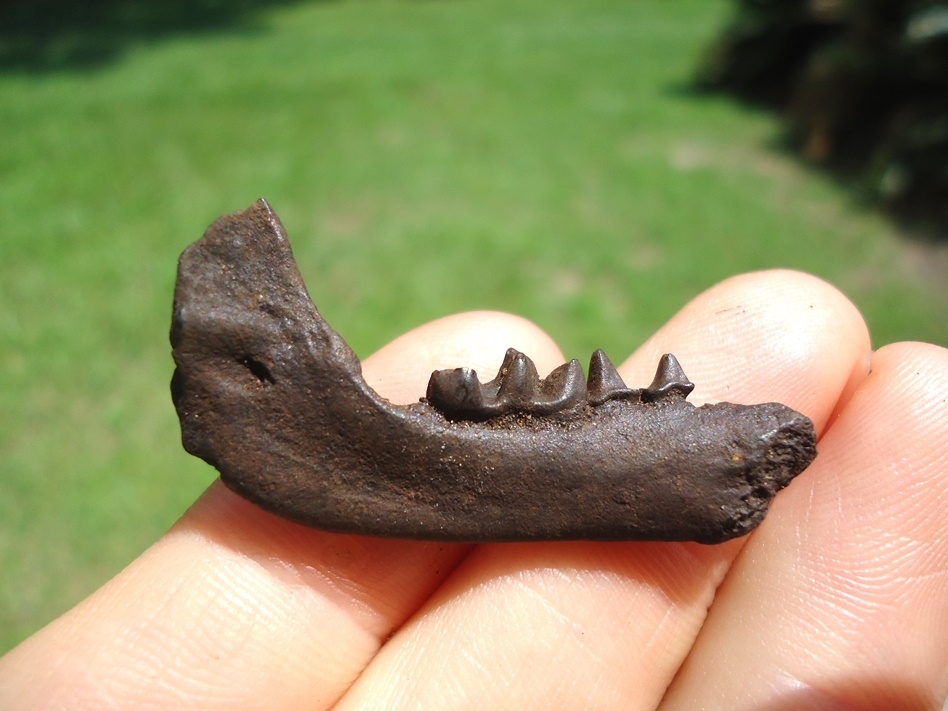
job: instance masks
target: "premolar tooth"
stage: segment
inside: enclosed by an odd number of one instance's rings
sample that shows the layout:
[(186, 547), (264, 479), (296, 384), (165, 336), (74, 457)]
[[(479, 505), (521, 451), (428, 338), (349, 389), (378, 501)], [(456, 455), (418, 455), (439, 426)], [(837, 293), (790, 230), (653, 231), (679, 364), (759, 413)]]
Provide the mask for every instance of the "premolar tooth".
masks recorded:
[(539, 385), (539, 396), (536, 403), (538, 410), (545, 413), (568, 409), (585, 400), (587, 390), (583, 372), (578, 360), (573, 359), (553, 370)]
[(626, 385), (610, 360), (602, 349), (597, 349), (591, 356), (587, 386), (590, 404), (597, 405), (611, 398), (624, 396), (633, 392)]
[(662, 356), (652, 383), (644, 390), (643, 395), (648, 399), (685, 399), (694, 388), (694, 384), (689, 381), (676, 357), (670, 353)]

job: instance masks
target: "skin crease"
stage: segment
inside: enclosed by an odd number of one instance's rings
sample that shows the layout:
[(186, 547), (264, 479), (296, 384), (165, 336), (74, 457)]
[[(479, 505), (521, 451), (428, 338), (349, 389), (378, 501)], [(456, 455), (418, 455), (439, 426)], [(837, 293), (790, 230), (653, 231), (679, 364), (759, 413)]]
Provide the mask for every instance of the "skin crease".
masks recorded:
[[(747, 538), (720, 545), (586, 542), (465, 546), (383, 540), (315, 532), (265, 514), (215, 483), (170, 532), (95, 594), (0, 659), (0, 709), (402, 709), (811, 709), (938, 709), (948, 690), (948, 444), (948, 351), (923, 344), (895, 344), (872, 354), (865, 326), (856, 309), (831, 286), (793, 271), (736, 276), (696, 298), (619, 367), (626, 383), (648, 383), (660, 354), (673, 351), (696, 386), (691, 401), (782, 402), (812, 418), (821, 436), (817, 461), (780, 494), (762, 527)], [(498, 313), (453, 316), (421, 327), (388, 345), (363, 364), (367, 381), (387, 398), (406, 404), (420, 396), (432, 369), (469, 365), (481, 372), (494, 371), (509, 345), (531, 355), (543, 375), (564, 360), (552, 341), (528, 322)]]

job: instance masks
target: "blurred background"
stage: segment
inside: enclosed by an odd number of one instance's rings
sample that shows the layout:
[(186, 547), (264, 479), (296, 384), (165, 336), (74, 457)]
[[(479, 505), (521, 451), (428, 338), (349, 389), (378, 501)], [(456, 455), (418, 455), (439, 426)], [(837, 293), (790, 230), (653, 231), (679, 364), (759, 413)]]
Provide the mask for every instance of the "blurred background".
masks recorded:
[[(862, 99), (898, 89), (872, 124), (887, 153), (854, 154), (849, 139), (868, 113), (843, 102), (832, 87), (854, 83), (832, 60), (863, 49), (944, 46), (948, 20), (939, 3), (870, 3), (909, 9), (883, 18), (889, 28), (874, 45), (872, 31), (853, 26), (841, 3), (708, 0), (334, 0), (104, 0), (85, 2), (0, 0), (0, 653), (104, 583), (166, 529), (216, 476), (213, 470), (183, 452), (167, 386), (173, 369), (167, 339), (177, 255), (217, 217), (265, 196), (284, 220), (312, 296), (327, 319), (363, 357), (407, 329), (452, 312), (486, 308), (516, 312), (538, 323), (582, 362), (598, 346), (620, 361), (693, 296), (729, 275), (775, 266), (805, 270), (831, 281), (861, 307), (877, 344), (912, 338), (948, 345), (948, 253), (939, 211), (946, 162), (918, 169), (899, 146), (929, 157), (948, 133), (948, 120), (926, 103), (906, 120), (897, 76), (878, 86), (870, 72)], [(796, 81), (817, 74), (817, 90)]]

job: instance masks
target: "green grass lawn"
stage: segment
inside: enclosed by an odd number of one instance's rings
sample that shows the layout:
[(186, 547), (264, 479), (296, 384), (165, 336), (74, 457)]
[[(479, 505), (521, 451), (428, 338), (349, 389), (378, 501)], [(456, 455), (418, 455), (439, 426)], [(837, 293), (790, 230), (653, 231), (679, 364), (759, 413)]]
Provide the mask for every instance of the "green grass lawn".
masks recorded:
[(778, 151), (779, 120), (719, 98), (695, 97), (686, 87), (701, 52), (730, 11), (726, 0), (466, 1), (285, 2), (234, 26), (199, 32), (136, 33), (108, 60), (83, 66), (0, 68), (0, 653), (102, 584), (168, 527), (215, 476), (213, 470), (184, 454), (167, 386), (172, 369), (167, 340), (176, 257), (216, 217), (267, 196), (288, 228), (301, 267), (320, 310), (362, 356), (419, 323), (455, 311), (492, 307), (528, 316), (559, 339), (570, 358), (602, 346), (619, 361), (688, 299), (727, 275), (779, 265), (814, 272), (839, 286), (864, 310), (877, 342), (913, 338), (948, 344), (944, 275), (931, 265), (945, 256), (943, 247), (904, 242), (881, 217), (861, 211), (837, 185)]

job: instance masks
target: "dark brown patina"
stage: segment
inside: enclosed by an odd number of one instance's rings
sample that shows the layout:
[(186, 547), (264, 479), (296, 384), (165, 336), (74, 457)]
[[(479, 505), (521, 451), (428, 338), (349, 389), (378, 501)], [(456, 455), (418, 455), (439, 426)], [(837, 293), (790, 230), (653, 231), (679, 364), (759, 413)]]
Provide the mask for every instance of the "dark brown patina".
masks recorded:
[(531, 359), (511, 348), (496, 378), (484, 384), (467, 368), (433, 372), (425, 398), (413, 405), (396, 407), (366, 385), (357, 356), (317, 312), (306, 290), (281, 223), (263, 200), (245, 210), (219, 219), (180, 257), (171, 334), (176, 369), (171, 386), (186, 450), (216, 467), (227, 487), (279, 516), (320, 529), (377, 536), (469, 542), (559, 540), (691, 540), (714, 544), (747, 533), (761, 522), (773, 497), (810, 463), (816, 454), (814, 427), (807, 417), (777, 402), (750, 406), (722, 403), (696, 407), (685, 400), (692, 387), (674, 356), (663, 356), (653, 383), (644, 389), (629, 389), (601, 350), (593, 354), (587, 380), (577, 360), (566, 363), (541, 380)]

